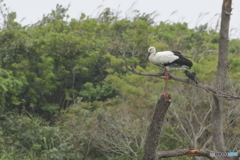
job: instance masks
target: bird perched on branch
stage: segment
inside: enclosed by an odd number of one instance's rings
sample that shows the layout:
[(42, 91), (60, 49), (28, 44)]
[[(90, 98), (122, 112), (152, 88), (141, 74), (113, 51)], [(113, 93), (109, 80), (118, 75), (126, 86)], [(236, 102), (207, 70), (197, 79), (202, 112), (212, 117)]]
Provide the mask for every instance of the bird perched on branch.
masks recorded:
[(193, 81), (197, 84), (198, 84), (198, 80), (196, 76), (196, 73), (194, 72), (190, 72), (187, 70), (186, 70), (182, 73), (186, 73), (185, 74), (189, 79)]
[(154, 48), (153, 46), (148, 49), (148, 54), (145, 60), (146, 61), (147, 59), (152, 63), (155, 65), (165, 68), (164, 72), (163, 72), (165, 75), (165, 81), (164, 94), (168, 93), (167, 92), (167, 83), (169, 78), (169, 74), (168, 72), (169, 70), (178, 69), (189, 69), (192, 67), (193, 63), (181, 54), (180, 52), (176, 51), (168, 51), (156, 52), (155, 46)]

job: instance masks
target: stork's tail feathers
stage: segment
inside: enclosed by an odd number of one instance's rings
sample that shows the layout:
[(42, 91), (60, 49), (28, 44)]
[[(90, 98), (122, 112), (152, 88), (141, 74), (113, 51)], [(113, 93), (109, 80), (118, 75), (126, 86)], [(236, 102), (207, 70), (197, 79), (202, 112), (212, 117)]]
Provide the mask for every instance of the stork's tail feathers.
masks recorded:
[(186, 58), (182, 56), (174, 62), (178, 63), (180, 66), (186, 66), (186, 68), (192, 69), (191, 68), (193, 65), (193, 63), (189, 60)]

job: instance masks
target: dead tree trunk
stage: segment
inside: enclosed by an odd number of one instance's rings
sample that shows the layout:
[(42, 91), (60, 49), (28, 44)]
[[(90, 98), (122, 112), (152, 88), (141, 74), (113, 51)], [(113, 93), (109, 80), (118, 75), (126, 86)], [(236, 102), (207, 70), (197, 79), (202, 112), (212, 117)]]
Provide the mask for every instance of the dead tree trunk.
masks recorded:
[(160, 135), (162, 129), (165, 116), (168, 109), (171, 103), (171, 101), (170, 97), (167, 98), (163, 96), (161, 96), (156, 105), (156, 106), (152, 119), (150, 126), (148, 130), (146, 141), (144, 147), (144, 151), (143, 160), (156, 160), (157, 158), (156, 154), (157, 152), (157, 147), (159, 143), (159, 139)]
[[(215, 87), (218, 92), (224, 92), (225, 85), (226, 85), (228, 69), (228, 56), (229, 28), (230, 18), (232, 7), (231, 9), (232, 1), (233, 0), (223, 0), (221, 18), (220, 38), (219, 43), (219, 49), (218, 62), (217, 71), (216, 82)], [(214, 96), (213, 94), (214, 101), (214, 105), (212, 111), (212, 121), (213, 133), (212, 131), (214, 149), (219, 152), (222, 152), (226, 150), (223, 132), (222, 119), (222, 112), (223, 98), (215, 94)]]

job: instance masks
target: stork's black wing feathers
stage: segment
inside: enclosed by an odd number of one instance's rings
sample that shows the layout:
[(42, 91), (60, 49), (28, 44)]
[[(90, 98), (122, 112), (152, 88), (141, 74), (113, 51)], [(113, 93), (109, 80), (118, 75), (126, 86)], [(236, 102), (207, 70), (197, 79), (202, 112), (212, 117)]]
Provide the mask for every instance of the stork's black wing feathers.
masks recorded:
[(180, 53), (181, 52), (175, 51), (170, 51), (174, 53), (174, 55), (180, 57), (178, 59), (170, 63), (163, 64), (165, 65), (163, 66), (174, 65), (179, 66), (183, 66), (184, 65), (189, 67), (189, 70), (192, 66), (194, 64)]
[(175, 51), (174, 51), (170, 51), (174, 53), (174, 55), (178, 55), (176, 56), (181, 55), (181, 52)]
[[(181, 55), (181, 52), (175, 51), (170, 51), (174, 53), (174, 55)], [(184, 56), (186, 58), (190, 58), (192, 57)], [(183, 55), (182, 54), (182, 56), (183, 56)]]

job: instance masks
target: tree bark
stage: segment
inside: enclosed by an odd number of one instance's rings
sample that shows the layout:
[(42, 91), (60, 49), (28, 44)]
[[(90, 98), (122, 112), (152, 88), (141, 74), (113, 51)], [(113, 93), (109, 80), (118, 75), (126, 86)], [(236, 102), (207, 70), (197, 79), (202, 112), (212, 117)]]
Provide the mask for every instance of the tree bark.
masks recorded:
[(158, 148), (160, 134), (162, 129), (165, 116), (168, 109), (171, 103), (170, 95), (167, 96), (169, 97), (165, 97), (162, 95), (158, 101), (156, 105), (156, 106), (152, 119), (150, 126), (148, 130), (146, 141), (144, 147), (144, 151), (143, 160), (156, 160), (157, 158), (156, 154), (157, 152), (157, 146)]
[[(224, 89), (226, 85), (228, 69), (228, 56), (229, 28), (230, 18), (232, 7), (231, 9), (232, 1), (233, 0), (223, 0), (222, 8), (221, 21), (220, 36), (219, 45), (219, 49), (218, 62), (216, 80), (215, 87), (218, 92), (224, 92)], [(223, 132), (222, 119), (222, 112), (223, 98), (215, 94), (214, 96), (213, 94), (214, 103), (212, 111), (212, 124), (213, 130), (212, 134), (213, 138), (213, 146), (215, 150), (219, 152), (223, 152), (226, 150)]]

